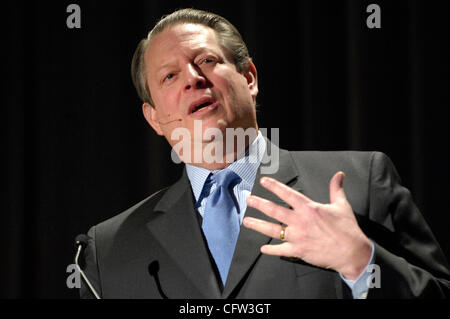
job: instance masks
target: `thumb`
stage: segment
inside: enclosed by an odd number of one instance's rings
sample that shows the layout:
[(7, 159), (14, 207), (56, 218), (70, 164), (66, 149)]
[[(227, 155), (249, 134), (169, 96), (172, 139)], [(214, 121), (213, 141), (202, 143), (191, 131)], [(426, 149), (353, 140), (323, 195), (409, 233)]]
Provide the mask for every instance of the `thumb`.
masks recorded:
[(339, 200), (343, 200), (342, 199), (346, 200), (346, 196), (344, 191), (343, 184), (345, 173), (341, 171), (335, 174), (332, 178), (329, 185), (330, 189), (330, 203), (334, 203)]

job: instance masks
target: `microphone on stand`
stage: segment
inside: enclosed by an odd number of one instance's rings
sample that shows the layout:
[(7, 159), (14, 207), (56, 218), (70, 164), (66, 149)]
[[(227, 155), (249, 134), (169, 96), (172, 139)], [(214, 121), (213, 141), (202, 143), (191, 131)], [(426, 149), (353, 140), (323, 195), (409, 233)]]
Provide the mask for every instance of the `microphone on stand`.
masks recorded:
[(80, 254), (82, 249), (86, 247), (90, 238), (90, 237), (84, 234), (80, 234), (76, 236), (75, 241), (75, 246), (77, 250), (74, 261), (78, 271), (79, 271), (90, 290), (96, 298), (97, 299), (101, 299), (99, 295), (92, 285), (91, 283), (79, 265), (78, 260)]

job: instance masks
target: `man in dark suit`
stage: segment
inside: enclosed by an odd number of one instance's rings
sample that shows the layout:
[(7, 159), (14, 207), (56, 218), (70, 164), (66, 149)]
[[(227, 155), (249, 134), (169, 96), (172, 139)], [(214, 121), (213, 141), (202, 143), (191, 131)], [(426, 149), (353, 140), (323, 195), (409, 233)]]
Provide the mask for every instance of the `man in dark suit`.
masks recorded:
[[(175, 184), (154, 194), (122, 213), (90, 229), (88, 234), (91, 238), (85, 253), (86, 271), (95, 288), (103, 298), (349, 298), (383, 297), (387, 298), (446, 297), (450, 291), (450, 273), (444, 256), (407, 190), (401, 185), (394, 167), (386, 156), (377, 152), (291, 152), (278, 149), (258, 131), (255, 109), (255, 100), (258, 93), (257, 72), (239, 33), (228, 21), (219, 16), (198, 10), (187, 9), (174, 12), (161, 20), (137, 48), (132, 65), (133, 81), (143, 102), (143, 114), (156, 133), (166, 138), (178, 156), (186, 165), (183, 175)], [(93, 297), (84, 285), (81, 290), (81, 297)]]

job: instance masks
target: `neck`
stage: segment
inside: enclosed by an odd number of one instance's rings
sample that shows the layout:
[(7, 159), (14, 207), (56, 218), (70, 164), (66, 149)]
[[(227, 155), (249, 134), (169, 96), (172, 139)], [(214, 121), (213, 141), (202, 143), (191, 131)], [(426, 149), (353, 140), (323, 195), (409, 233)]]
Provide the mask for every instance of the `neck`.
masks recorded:
[(226, 137), (222, 140), (209, 142), (205, 143), (201, 143), (201, 161), (196, 161), (192, 160), (195, 156), (195, 149), (193, 148), (190, 164), (199, 167), (210, 170), (220, 170), (227, 167), (245, 154), (245, 152), (254, 141), (258, 135), (258, 131), (254, 130), (249, 134), (236, 136), (236, 135)]

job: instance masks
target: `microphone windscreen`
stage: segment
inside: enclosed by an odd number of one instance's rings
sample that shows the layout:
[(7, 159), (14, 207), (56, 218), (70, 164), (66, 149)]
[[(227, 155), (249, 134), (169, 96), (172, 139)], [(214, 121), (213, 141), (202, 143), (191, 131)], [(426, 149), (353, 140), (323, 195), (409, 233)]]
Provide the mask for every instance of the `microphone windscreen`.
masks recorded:
[(148, 269), (150, 275), (154, 277), (157, 276), (157, 275), (159, 271), (159, 262), (156, 260), (155, 260), (149, 264)]
[(84, 247), (87, 246), (90, 239), (90, 237), (84, 234), (80, 234), (76, 236), (75, 241), (75, 246), (79, 246), (80, 245)]

